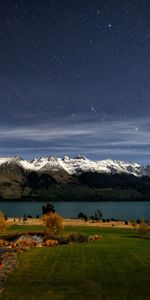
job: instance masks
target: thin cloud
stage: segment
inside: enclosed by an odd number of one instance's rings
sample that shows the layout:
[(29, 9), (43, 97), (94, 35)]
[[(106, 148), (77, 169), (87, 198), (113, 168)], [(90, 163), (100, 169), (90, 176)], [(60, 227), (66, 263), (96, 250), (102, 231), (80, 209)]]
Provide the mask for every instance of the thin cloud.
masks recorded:
[[(8, 149), (5, 146), (9, 145), (9, 149), (14, 149), (14, 151), (42, 151), (46, 151), (64, 153), (76, 153), (103, 154), (115, 156), (116, 155), (129, 155), (133, 157), (140, 154), (142, 156), (147, 155), (150, 149), (150, 122), (149, 118), (136, 118), (133, 120), (111, 120), (104, 122), (100, 120), (86, 120), (78, 123), (76, 122), (72, 122), (68, 119), (49, 122), (50, 123), (41, 124), (35, 128), (32, 125), (19, 127), (20, 126), (8, 126), (4, 128), (0, 128), (0, 143), (3, 148)], [(1, 153), (4, 151), (1, 147)]]

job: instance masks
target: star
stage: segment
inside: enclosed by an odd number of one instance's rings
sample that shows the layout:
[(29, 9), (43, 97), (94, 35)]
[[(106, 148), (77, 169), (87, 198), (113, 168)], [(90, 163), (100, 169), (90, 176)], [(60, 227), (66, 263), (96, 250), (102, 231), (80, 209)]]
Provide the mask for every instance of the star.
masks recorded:
[(90, 108), (92, 112), (96, 113), (96, 110), (94, 106), (92, 104)]
[(110, 29), (112, 26), (112, 24), (109, 23), (108, 26)]
[(139, 128), (137, 126), (135, 129), (135, 132), (138, 132), (139, 130)]

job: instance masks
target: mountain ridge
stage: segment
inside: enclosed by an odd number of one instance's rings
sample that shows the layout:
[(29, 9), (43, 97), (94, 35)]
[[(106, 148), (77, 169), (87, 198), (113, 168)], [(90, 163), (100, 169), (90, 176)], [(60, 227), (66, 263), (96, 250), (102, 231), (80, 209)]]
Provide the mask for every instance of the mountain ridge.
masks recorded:
[(136, 176), (150, 176), (150, 165), (145, 166), (145, 167), (135, 162), (129, 162), (121, 160), (106, 159), (104, 160), (91, 160), (82, 155), (79, 155), (73, 158), (66, 156), (62, 158), (50, 156), (48, 157), (41, 157), (33, 158), (31, 161), (23, 159), (19, 156), (5, 157), (0, 157), (0, 168), (4, 164), (10, 165), (11, 164), (15, 164), (19, 165), (26, 171), (35, 171), (42, 172), (48, 170), (56, 171), (63, 170), (71, 175), (75, 175), (80, 174), (83, 172), (94, 172), (110, 174), (122, 174), (120, 173), (130, 174)]

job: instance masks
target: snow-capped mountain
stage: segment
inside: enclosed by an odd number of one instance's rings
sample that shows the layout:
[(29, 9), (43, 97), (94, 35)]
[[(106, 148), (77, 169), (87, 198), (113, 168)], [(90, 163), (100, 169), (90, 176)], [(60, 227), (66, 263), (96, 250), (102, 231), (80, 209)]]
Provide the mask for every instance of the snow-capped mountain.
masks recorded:
[(127, 162), (118, 160), (106, 159), (107, 160), (94, 161), (90, 160), (85, 157), (81, 155), (78, 155), (78, 156), (74, 158), (70, 158), (66, 155), (63, 159), (55, 157), (48, 157), (44, 158), (44, 157), (34, 159), (30, 162), (23, 160), (20, 161), (21, 165), (26, 169), (28, 169), (38, 171), (44, 171), (49, 170), (56, 171), (63, 170), (72, 175), (75, 174), (77, 175), (82, 173), (83, 172), (94, 172), (110, 174), (118, 174), (122, 173), (131, 174), (135, 176), (141, 176), (146, 175), (150, 176), (150, 170), (149, 166), (148, 166), (144, 168), (143, 166), (133, 162)]
[[(81, 155), (79, 155), (73, 158), (66, 156), (64, 158), (50, 157), (45, 157), (35, 158), (30, 161), (25, 160), (19, 157), (0, 157), (0, 200), (11, 199), (17, 199), (23, 201), (27, 199), (29, 201), (35, 200), (44, 201), (92, 201), (90, 200), (99, 201), (127, 201), (150, 200), (150, 166), (144, 167), (136, 163), (133, 163), (110, 159), (98, 161), (93, 161)], [(143, 175), (147, 175), (147, 177), (143, 177)]]
[(67, 157), (69, 156), (64, 156), (64, 158), (50, 157), (45, 157), (35, 158), (30, 161), (25, 160), (19, 157), (0, 157), (0, 169), (3, 167), (12, 168), (10, 167), (17, 166), (23, 168), (24, 171), (33, 171), (42, 172), (47, 171), (45, 172), (51, 171), (56, 172), (62, 170), (66, 172), (71, 175), (79, 175), (84, 172), (95, 172), (107, 174), (121, 174), (121, 173), (134, 175), (139, 177), (145, 175), (150, 176), (150, 166), (143, 167), (143, 166), (133, 162), (128, 162), (117, 160), (108, 159), (104, 160), (94, 161), (90, 160), (84, 156), (80, 155), (74, 158)]

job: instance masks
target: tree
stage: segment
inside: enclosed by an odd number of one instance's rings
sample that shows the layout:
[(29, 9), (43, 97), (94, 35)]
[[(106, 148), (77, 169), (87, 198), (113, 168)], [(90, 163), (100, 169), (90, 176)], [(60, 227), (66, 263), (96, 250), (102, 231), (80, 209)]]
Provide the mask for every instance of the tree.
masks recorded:
[(98, 219), (101, 220), (103, 215), (101, 211), (98, 209), (97, 211), (98, 215)]
[(5, 218), (5, 214), (4, 216), (3, 212), (0, 211), (0, 233), (4, 233), (7, 229), (8, 228), (8, 224)]
[(26, 213), (25, 215), (24, 213), (23, 219), (23, 223), (25, 223), (25, 221), (27, 221)]
[(63, 229), (62, 219), (61, 216), (60, 216), (55, 212), (49, 212), (45, 214), (44, 213), (42, 220), (43, 218), (43, 222), (46, 228), (46, 233), (50, 236), (55, 236), (59, 234)]
[(102, 218), (102, 212), (98, 209), (99, 210), (95, 211), (94, 215), (96, 223), (97, 222), (99, 222)]
[(43, 204), (42, 209), (42, 211), (43, 215), (49, 213), (50, 212), (54, 213), (55, 211), (54, 205), (50, 203), (48, 203), (44, 206)]
[(82, 212), (81, 211), (78, 215), (79, 220), (80, 219), (84, 219), (86, 222), (88, 219), (87, 215)]
[(92, 221), (93, 224), (95, 219), (94, 217), (93, 214), (91, 217), (90, 215), (90, 218)]

